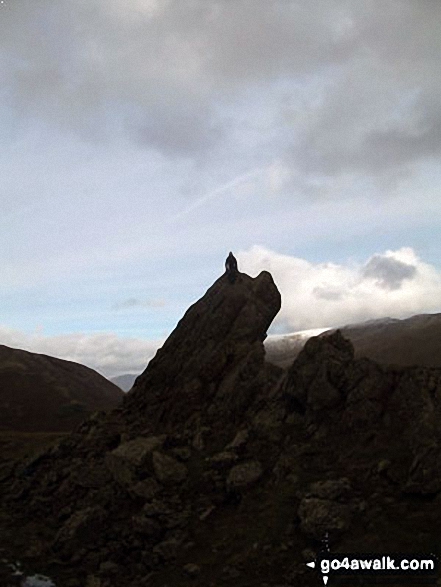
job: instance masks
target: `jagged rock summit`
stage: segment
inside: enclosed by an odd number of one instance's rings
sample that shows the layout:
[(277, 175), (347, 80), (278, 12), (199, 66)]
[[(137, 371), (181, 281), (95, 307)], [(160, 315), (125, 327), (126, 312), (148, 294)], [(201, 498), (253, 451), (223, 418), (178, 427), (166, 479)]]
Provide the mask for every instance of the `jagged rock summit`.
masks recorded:
[(355, 359), (352, 344), (339, 333), (309, 340), (288, 372), (264, 362), (263, 342), (268, 326), (280, 307), (280, 296), (269, 274), (264, 272), (254, 279), (238, 272), (233, 283), (224, 274), (186, 314), (124, 400), (123, 405), (107, 415), (97, 414), (70, 436), (27, 463), (0, 463), (2, 497), (0, 546), (10, 558), (20, 555), (36, 571), (44, 571), (56, 580), (57, 587), (96, 585), (102, 587), (227, 586), (310, 587), (323, 584), (321, 576), (305, 566), (322, 547), (326, 534), (332, 547), (342, 552), (438, 552), (441, 490), (441, 370), (431, 369), (388, 370), (367, 359)]
[(231, 283), (226, 273), (211, 286), (203, 297), (189, 308), (163, 346), (135, 382), (134, 386), (125, 399), (124, 407), (126, 415), (133, 420), (139, 420), (141, 414), (148, 422), (158, 425), (171, 427), (186, 422), (190, 416), (194, 420), (197, 414), (210, 409), (217, 414), (240, 400), (244, 392), (240, 383), (245, 371), (257, 373), (264, 365), (264, 341), (271, 323), (281, 306), (281, 297), (270, 274), (265, 271), (254, 279), (243, 273), (238, 273), (235, 282)]

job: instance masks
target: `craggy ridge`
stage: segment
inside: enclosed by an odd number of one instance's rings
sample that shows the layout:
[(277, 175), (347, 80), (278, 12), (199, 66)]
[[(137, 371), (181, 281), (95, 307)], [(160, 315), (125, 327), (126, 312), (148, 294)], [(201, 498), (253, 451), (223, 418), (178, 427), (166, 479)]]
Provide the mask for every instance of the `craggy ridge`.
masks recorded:
[(288, 372), (265, 362), (263, 343), (268, 327), (280, 308), (280, 295), (269, 273), (263, 271), (255, 280), (240, 272), (233, 284), (223, 274), (187, 312), (126, 397), (122, 405), (108, 414), (98, 413), (54, 447), (26, 463), (1, 465), (3, 544), (16, 554), (19, 548), (26, 563), (51, 575), (60, 587), (102, 587), (262, 585), (277, 587), (321, 585), (321, 577), (303, 564), (315, 557), (327, 532), (332, 549), (349, 552), (431, 552), (440, 551), (441, 497), (440, 419), (441, 411), (441, 370), (422, 368), (388, 370), (367, 359), (354, 359), (353, 345), (338, 332), (308, 341)]

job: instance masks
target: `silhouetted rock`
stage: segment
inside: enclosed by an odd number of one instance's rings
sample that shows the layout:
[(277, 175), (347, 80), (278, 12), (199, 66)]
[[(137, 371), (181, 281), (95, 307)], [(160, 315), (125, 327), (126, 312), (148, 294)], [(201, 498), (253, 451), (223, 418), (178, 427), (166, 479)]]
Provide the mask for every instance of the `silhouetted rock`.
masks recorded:
[[(263, 343), (269, 326), (280, 308), (280, 295), (269, 273), (263, 272), (254, 279), (239, 272), (233, 288), (225, 275), (218, 279), (200, 300), (190, 307), (173, 332), (142, 374), (137, 379), (132, 390), (124, 400), (125, 415), (135, 423), (145, 421), (162, 430), (174, 429), (178, 425), (197, 429), (197, 419), (203, 414), (211, 414), (212, 425), (217, 426), (221, 419), (220, 414), (229, 413), (232, 420), (240, 418), (241, 413), (248, 403), (264, 368), (264, 354)], [(222, 421), (221, 428), (229, 423)]]

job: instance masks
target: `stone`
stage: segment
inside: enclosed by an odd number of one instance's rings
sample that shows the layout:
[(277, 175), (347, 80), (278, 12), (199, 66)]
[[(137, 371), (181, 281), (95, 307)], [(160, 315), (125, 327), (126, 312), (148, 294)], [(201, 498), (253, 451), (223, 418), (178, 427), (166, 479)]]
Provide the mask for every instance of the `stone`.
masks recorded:
[(187, 461), (190, 459), (191, 455), (191, 450), (189, 447), (185, 446), (186, 447), (179, 447), (173, 448), (170, 452), (181, 461)]
[(120, 566), (114, 562), (112, 561), (105, 561), (100, 564), (99, 569), (100, 574), (107, 575), (113, 575), (117, 574), (120, 570)]
[(307, 396), (307, 403), (309, 407), (314, 410), (329, 409), (339, 404), (341, 400), (341, 396), (339, 392), (328, 380), (325, 365), (322, 365), (319, 369), (313, 381), (308, 389)]
[(152, 436), (150, 437), (139, 437), (121, 444), (115, 449), (105, 455), (105, 463), (116, 482), (124, 486), (132, 485), (137, 481), (139, 473), (145, 470), (149, 463), (152, 457), (152, 453), (163, 444), (165, 436)]
[[(411, 552), (409, 544), (422, 551), (435, 540), (441, 523), (439, 477), (441, 434), (441, 371), (382, 368), (367, 359), (354, 359), (351, 345), (338, 334), (311, 340), (286, 373), (265, 362), (263, 343), (267, 327), (278, 307), (278, 293), (271, 279), (264, 274), (254, 280), (240, 273), (233, 285), (221, 278), (189, 311), (124, 400), (121, 407), (82, 426), (26, 470), (17, 466), (1, 481), (1, 524), (6, 540), (11, 529), (18, 544), (34, 544), (36, 532), (41, 543), (29, 555), (50, 565), (55, 556), (63, 565), (59, 571), (67, 580), (81, 572), (81, 586), (86, 572), (99, 574), (103, 586), (192, 583), (184, 568), (187, 563), (201, 567), (194, 584), (301, 584), (317, 579), (304, 563), (312, 561), (305, 547), (319, 547), (326, 533), (344, 552), (352, 544), (368, 546), (371, 552)], [(112, 576), (106, 562), (121, 564), (121, 569)], [(230, 578), (220, 576), (225, 565)], [(54, 543), (51, 538), (61, 526)]]
[(157, 451), (153, 452), (153, 467), (155, 475), (160, 482), (164, 484), (175, 484), (180, 483), (185, 480), (188, 472), (186, 466), (175, 459), (167, 455)]
[(87, 507), (74, 513), (63, 525), (56, 535), (54, 543), (55, 550), (63, 550), (72, 553), (81, 545), (84, 539), (89, 540), (100, 533), (101, 529), (107, 518), (105, 510), (98, 506), (96, 507)]
[(349, 480), (346, 478), (342, 478), (335, 480), (325, 480), (312, 483), (309, 490), (311, 495), (324, 499), (332, 500), (347, 499), (351, 492), (351, 486)]
[(286, 414), (284, 407), (280, 406), (273, 406), (260, 410), (253, 419), (253, 430), (260, 436), (264, 436), (271, 433), (275, 430), (279, 429)]
[(161, 532), (161, 524), (156, 520), (142, 515), (132, 517), (133, 528), (134, 532), (141, 535), (145, 537), (155, 538), (159, 539)]
[(235, 465), (230, 471), (227, 478), (227, 490), (238, 490), (245, 489), (251, 486), (259, 480), (263, 473), (262, 465), (256, 460)]
[(157, 481), (153, 478), (147, 478), (143, 480), (138, 482), (131, 486), (129, 492), (134, 495), (140, 497), (144, 498), (145, 500), (149, 500), (159, 493), (158, 492), (162, 489), (161, 488)]
[(180, 545), (181, 544), (179, 540), (172, 538), (162, 541), (153, 548), (153, 552), (158, 555), (162, 561), (166, 562), (175, 559), (177, 556)]
[(405, 483), (403, 491), (407, 493), (411, 493), (425, 495), (435, 494), (441, 491), (441, 467), (440, 448), (438, 444), (432, 444), (434, 445), (418, 448), (416, 454), (410, 466), (407, 480)]
[(214, 467), (218, 468), (222, 468), (230, 465), (235, 462), (238, 458), (236, 454), (229, 451), (224, 451), (214, 455), (210, 458), (208, 460)]
[(302, 531), (311, 536), (317, 540), (323, 540), (328, 532), (331, 538), (342, 533), (348, 529), (350, 524), (352, 513), (351, 507), (329, 500), (317, 498), (304, 498), (300, 503), (298, 510), (298, 515), (300, 519)]
[(201, 570), (200, 566), (196, 564), (192, 563), (187, 563), (183, 568), (184, 573), (191, 578), (195, 578), (200, 574)]
[(249, 429), (242, 429), (237, 432), (234, 438), (225, 448), (226, 451), (242, 449), (248, 441), (249, 437)]

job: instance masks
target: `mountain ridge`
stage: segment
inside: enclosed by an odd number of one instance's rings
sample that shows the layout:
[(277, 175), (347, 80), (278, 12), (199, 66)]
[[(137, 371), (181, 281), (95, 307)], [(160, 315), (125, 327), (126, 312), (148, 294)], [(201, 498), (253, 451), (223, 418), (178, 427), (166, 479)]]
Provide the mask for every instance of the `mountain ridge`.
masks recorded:
[[(356, 357), (368, 357), (384, 365), (403, 367), (417, 365), (436, 368), (441, 367), (441, 313), (434, 314), (418, 314), (405, 319), (388, 318), (381, 318), (358, 323), (352, 323), (338, 328), (354, 345)], [(278, 335), (277, 340), (269, 336), (266, 342), (266, 356), (268, 361), (287, 369), (303, 347), (307, 339), (302, 333), (308, 334), (309, 330), (283, 335)], [(337, 328), (323, 329), (319, 336), (335, 332)]]

